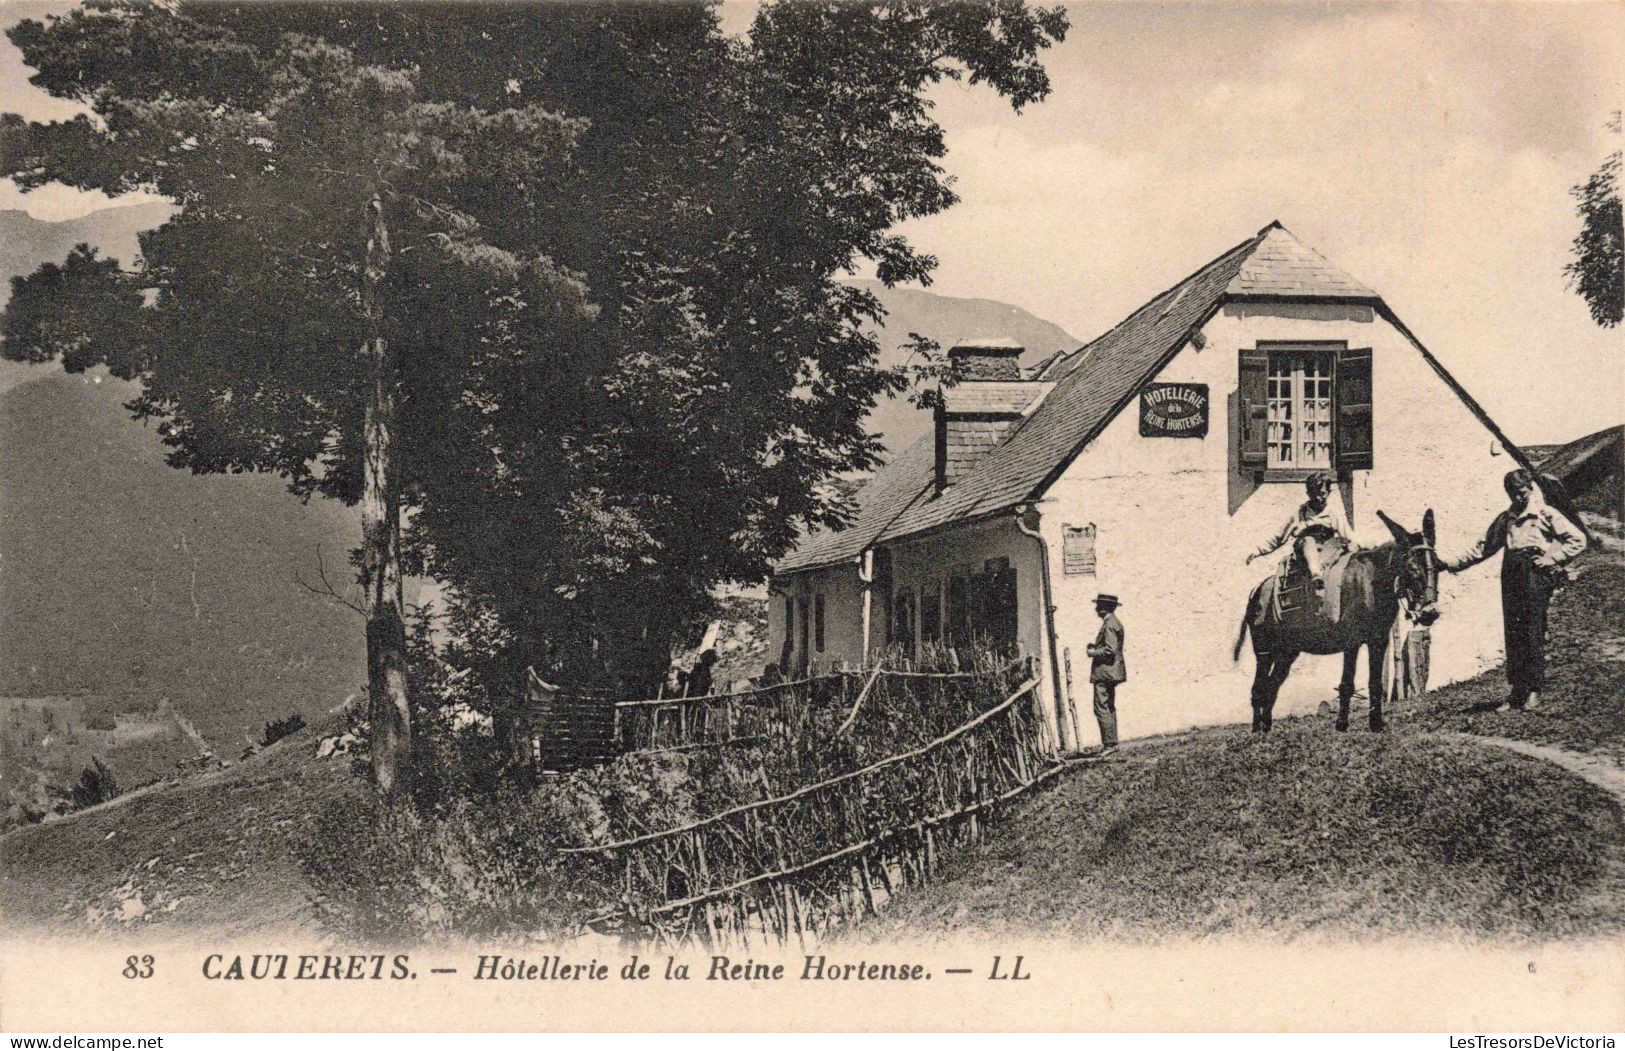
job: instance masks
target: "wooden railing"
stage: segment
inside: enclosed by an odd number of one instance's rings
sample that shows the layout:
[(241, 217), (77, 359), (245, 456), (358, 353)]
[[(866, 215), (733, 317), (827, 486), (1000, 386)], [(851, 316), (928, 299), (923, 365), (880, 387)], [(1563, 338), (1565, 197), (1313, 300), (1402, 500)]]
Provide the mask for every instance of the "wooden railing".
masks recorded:
[(699, 748), (794, 735), (801, 731), (813, 707), (841, 703), (856, 673), (841, 672), (772, 685), (745, 692), (695, 697), (680, 697), (614, 702), (614, 741), (622, 754)]

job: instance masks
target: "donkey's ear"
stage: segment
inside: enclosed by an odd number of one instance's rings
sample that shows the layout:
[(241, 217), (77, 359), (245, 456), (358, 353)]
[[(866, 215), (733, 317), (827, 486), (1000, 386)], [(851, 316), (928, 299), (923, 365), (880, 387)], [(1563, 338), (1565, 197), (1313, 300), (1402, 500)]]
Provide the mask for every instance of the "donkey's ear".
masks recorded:
[(1422, 523), (1422, 530), (1424, 538), (1429, 546), (1434, 546), (1436, 539), (1435, 518), (1434, 511), (1430, 508), (1425, 511)]
[(1393, 535), (1396, 541), (1403, 545), (1410, 543), (1411, 537), (1410, 532), (1401, 526), (1379, 509), (1375, 512), (1377, 516)]

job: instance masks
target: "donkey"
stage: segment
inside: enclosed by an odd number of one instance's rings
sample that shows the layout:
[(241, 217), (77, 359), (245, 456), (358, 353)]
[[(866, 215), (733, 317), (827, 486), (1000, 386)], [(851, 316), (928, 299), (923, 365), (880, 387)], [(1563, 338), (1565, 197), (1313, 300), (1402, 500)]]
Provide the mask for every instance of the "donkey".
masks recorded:
[(1393, 535), (1394, 542), (1350, 555), (1340, 582), (1341, 609), (1335, 622), (1322, 613), (1297, 615), (1284, 622), (1266, 595), (1267, 579), (1252, 590), (1232, 657), (1238, 661), (1242, 644), (1250, 629), (1256, 664), (1251, 694), (1253, 732), (1268, 732), (1272, 727), (1274, 702), (1295, 661), (1301, 653), (1344, 655), (1336, 730), (1347, 731), (1358, 653), (1363, 645), (1368, 650), (1370, 731), (1383, 731), (1383, 666), (1401, 595), (1405, 598), (1417, 622), (1425, 626), (1438, 619), (1437, 598), (1438, 564), (1434, 548), (1436, 532), (1433, 510), (1426, 510), (1421, 534), (1409, 532), (1380, 511), (1376, 514)]

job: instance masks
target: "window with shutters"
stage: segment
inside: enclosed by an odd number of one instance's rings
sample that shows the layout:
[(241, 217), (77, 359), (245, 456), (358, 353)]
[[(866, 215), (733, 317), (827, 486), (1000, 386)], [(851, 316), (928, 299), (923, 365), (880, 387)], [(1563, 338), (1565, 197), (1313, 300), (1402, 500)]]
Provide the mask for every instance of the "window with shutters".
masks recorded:
[(954, 569), (946, 583), (944, 638), (952, 646), (966, 645), (973, 641), (975, 630), (972, 611), (972, 579), (967, 566)]
[(808, 597), (800, 596), (797, 602), (797, 621), (799, 629), (794, 665), (799, 673), (804, 673), (810, 668), (811, 654), (810, 643), (811, 639), (810, 626), (811, 628), (810, 601)]
[(1018, 592), (1016, 571), (1004, 557), (986, 561), (983, 572), (973, 577), (973, 622), (975, 634), (989, 643), (1000, 653), (1010, 652), (1015, 649), (1018, 635)]
[(1239, 397), (1241, 404), (1239, 459), (1243, 469), (1255, 471), (1262, 481), (1300, 480), (1309, 474), (1322, 471), (1347, 472), (1372, 468), (1373, 454), (1371, 354), (1368, 349), (1351, 350), (1341, 345), (1260, 344), (1256, 349), (1244, 349), (1240, 356)]
[(795, 613), (796, 605), (794, 596), (786, 595), (784, 599), (784, 634), (779, 661), (780, 671), (788, 671), (791, 666), (793, 656), (795, 631)]

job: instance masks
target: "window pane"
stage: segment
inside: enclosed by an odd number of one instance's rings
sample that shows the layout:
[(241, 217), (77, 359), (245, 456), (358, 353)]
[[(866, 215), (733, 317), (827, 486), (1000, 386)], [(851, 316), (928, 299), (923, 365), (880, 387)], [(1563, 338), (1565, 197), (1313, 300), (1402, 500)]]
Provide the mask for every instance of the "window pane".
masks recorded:
[(1333, 354), (1317, 352), (1282, 352), (1270, 355), (1267, 376), (1268, 403), (1266, 437), (1267, 466), (1276, 468), (1321, 469), (1331, 466), (1333, 441)]
[(1266, 435), (1266, 466), (1271, 467), (1289, 466), (1293, 460), (1292, 423), (1294, 416), (1293, 379), (1294, 361), (1292, 356), (1287, 354), (1271, 355), (1269, 359), (1268, 380), (1268, 405)]

